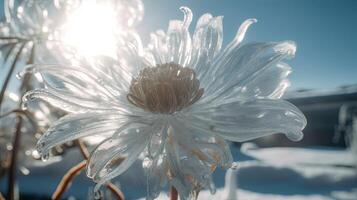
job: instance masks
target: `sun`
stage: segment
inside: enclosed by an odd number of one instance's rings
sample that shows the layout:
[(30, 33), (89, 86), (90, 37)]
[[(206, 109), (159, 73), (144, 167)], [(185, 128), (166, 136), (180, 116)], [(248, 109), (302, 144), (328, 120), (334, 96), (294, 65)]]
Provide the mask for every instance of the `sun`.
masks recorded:
[(74, 47), (81, 55), (88, 56), (106, 55), (108, 56), (115, 57), (116, 47), (116, 36), (121, 29), (116, 17), (115, 11), (110, 3), (102, 3), (94, 1), (85, 1), (80, 7), (71, 14), (69, 16), (66, 22), (63, 27), (63, 31), (62, 40), (66, 45)]

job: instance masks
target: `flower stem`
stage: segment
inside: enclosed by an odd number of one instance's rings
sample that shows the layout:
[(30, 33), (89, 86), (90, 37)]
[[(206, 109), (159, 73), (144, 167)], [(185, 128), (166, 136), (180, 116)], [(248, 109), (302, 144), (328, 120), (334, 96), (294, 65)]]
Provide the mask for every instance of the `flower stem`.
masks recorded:
[(12, 110), (1, 115), (0, 114), (0, 119), (4, 117), (8, 116), (12, 114), (25, 115), (23, 110), (17, 109), (13, 110)]
[(0, 119), (8, 116), (12, 114), (16, 114), (18, 116), (24, 117), (28, 120), (35, 130), (37, 130), (37, 125), (35, 121), (31, 116), (31, 114), (27, 111), (19, 109), (14, 109), (14, 110), (7, 112), (1, 115), (0, 114)]
[(51, 198), (53, 200), (60, 200), (62, 196), (67, 189), (70, 184), (75, 176), (79, 174), (82, 169), (85, 168), (86, 164), (86, 160), (82, 161), (70, 169), (62, 178)]
[(79, 148), (81, 153), (84, 158), (84, 159), (88, 160), (89, 158), (89, 152), (82, 140), (78, 139), (74, 142), (76, 142)]
[(11, 78), (14, 71), (16, 67), (16, 64), (18, 60), (19, 59), (23, 49), (25, 47), (26, 43), (22, 43), (20, 47), (10, 67), (10, 68), (9, 72), (8, 72), (2, 87), (0, 93), (0, 111), (1, 113), (1, 108), (5, 93), (6, 90)]
[[(21, 144), (21, 130), (23, 122), (23, 121), (22, 117), (24, 113), (26, 114), (27, 113), (14, 110), (17, 115), (17, 121), (14, 141), (13, 142), (13, 148), (11, 154), (9, 171), (8, 180), (8, 194), (7, 198), (10, 200), (14, 200), (15, 198), (15, 187), (17, 167), (17, 160), (18, 152)], [(11, 64), (9, 72), (8, 72), (0, 92), (0, 111), (1, 113), (1, 108), (7, 88), (18, 61), (19, 60), (23, 50), (27, 43), (27, 41), (22, 43), (17, 52), (14, 59)], [(27, 78), (22, 81), (21, 86), (20, 88), (21, 92), (25, 92), (28, 86), (29, 78)], [(34, 45), (33, 45), (31, 50), (31, 54), (29, 59), (26, 64), (32, 64), (33, 60), (34, 52)], [(20, 99), (19, 105), (21, 105), (22, 101)]]
[(1, 193), (0, 191), (0, 200), (5, 200), (5, 199)]
[(112, 183), (110, 183), (110, 182), (106, 184), (106, 186), (114, 195), (118, 200), (125, 200), (124, 194), (123, 194), (121, 190)]
[(16, 129), (15, 136), (13, 143), (13, 147), (11, 155), (10, 168), (8, 178), (8, 193), (7, 195), (9, 200), (14, 200), (15, 198), (15, 188), (14, 190), (15, 184), (16, 171), (17, 167), (16, 165), (17, 163), (17, 153), (19, 149), (20, 144), (21, 132), (22, 120), (21, 116), (18, 116), (17, 119)]
[(177, 200), (178, 198), (178, 193), (175, 187), (171, 186), (170, 193), (170, 200)]

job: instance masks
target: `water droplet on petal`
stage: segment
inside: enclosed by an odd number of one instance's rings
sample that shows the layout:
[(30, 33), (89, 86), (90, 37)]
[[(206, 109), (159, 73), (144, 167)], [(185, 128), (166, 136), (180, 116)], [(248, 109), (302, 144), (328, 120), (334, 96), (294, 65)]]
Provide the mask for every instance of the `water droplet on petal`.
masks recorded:
[(99, 190), (94, 190), (94, 199), (98, 200), (101, 199), (102, 195), (102, 192)]
[(35, 159), (40, 159), (40, 154), (37, 150), (33, 150), (31, 155), (33, 155), (31, 156)]
[(29, 100), (26, 100), (22, 102), (21, 107), (22, 110), (27, 110), (28, 109), (28, 105), (27, 101)]
[(26, 176), (30, 174), (30, 170), (27, 168), (22, 166), (22, 167), (19, 168), (20, 170), (23, 174), (24, 175)]
[(203, 174), (205, 175), (201, 175), (201, 179), (204, 180), (206, 180), (210, 178), (210, 175), (208, 174)]
[(295, 131), (297, 132), (292, 132), (286, 133), (286, 135), (288, 138), (289, 139), (292, 141), (300, 141), (303, 137), (303, 133), (300, 131)]
[(209, 187), (210, 192), (213, 196), (216, 192), (216, 188), (214, 183), (212, 182), (214, 181), (211, 181)]
[(239, 167), (239, 163), (237, 162), (233, 162), (231, 165), (230, 169), (237, 170)]
[(9, 151), (11, 151), (13, 148), (12, 144), (10, 143), (9, 142), (6, 146), (6, 149)]
[(16, 77), (17, 79), (21, 79), (28, 73), (32, 73), (35, 69), (36, 68), (32, 65), (28, 65), (27, 68), (26, 68), (18, 73), (17, 72)]
[(45, 142), (41, 141), (39, 141), (36, 146), (36, 148), (37, 152), (41, 154), (43, 149), (45, 145)]
[(42, 161), (46, 162), (49, 158), (50, 154), (49, 156), (49, 153), (45, 153), (47, 154), (43, 154), (41, 157)]
[(148, 157), (145, 157), (142, 163), (142, 165), (144, 169), (148, 169), (152, 166), (153, 162), (152, 158)]
[(17, 79), (22, 79), (23, 75), (24, 77), (25, 72), (23, 71), (22, 71), (16, 74), (16, 76)]

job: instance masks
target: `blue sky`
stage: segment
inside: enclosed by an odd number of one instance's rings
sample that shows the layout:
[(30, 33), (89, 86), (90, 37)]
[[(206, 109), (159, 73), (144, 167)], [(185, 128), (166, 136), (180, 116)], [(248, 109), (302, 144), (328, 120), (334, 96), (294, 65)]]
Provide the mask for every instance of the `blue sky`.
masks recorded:
[[(167, 29), (169, 19), (182, 19), (182, 14), (179, 10), (179, 6), (189, 6), (194, 12), (193, 28), (198, 17), (208, 11), (214, 15), (224, 15), (224, 44), (230, 41), (234, 36), (238, 27), (245, 19), (254, 17), (258, 19), (258, 23), (251, 27), (246, 36), (246, 41), (268, 41), (293, 40), (297, 43), (298, 47), (296, 58), (288, 63), (293, 67), (293, 72), (290, 77), (292, 82), (291, 90), (304, 88), (321, 89), (333, 89), (342, 85), (357, 83), (357, 1), (353, 0), (143, 0), (145, 5), (145, 18), (138, 28), (143, 37), (148, 38), (149, 32), (159, 29)], [(4, 0), (0, 0), (2, 5)]]
[(146, 12), (144, 21), (139, 28), (144, 35), (156, 29), (167, 29), (168, 19), (181, 19), (182, 15), (178, 9), (179, 7), (184, 5), (190, 7), (194, 13), (194, 23), (192, 27), (195, 27), (195, 22), (199, 16), (207, 12), (217, 15), (224, 15), (224, 44), (230, 41), (234, 36), (238, 27), (245, 19), (254, 17), (258, 19), (258, 23), (252, 26), (246, 36), (246, 41), (267, 41), (294, 40), (298, 46), (297, 53), (295, 59), (289, 62), (293, 68), (293, 72), (290, 77), (292, 82), (291, 89), (296, 89), (307, 88), (328, 90), (343, 85), (357, 83), (357, 1), (353, 0), (144, 0)]

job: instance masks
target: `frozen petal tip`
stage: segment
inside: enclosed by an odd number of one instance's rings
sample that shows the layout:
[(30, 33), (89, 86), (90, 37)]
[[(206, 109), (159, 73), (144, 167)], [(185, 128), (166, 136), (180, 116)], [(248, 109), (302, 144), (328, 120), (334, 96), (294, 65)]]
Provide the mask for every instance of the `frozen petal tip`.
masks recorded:
[(249, 19), (248, 19), (243, 22), (239, 28), (235, 37), (236, 44), (237, 43), (239, 43), (244, 39), (246, 32), (250, 26), (251, 24), (252, 26), (252, 24), (257, 22), (257, 19), (253, 18)]
[(290, 132), (286, 133), (286, 137), (292, 141), (296, 142), (302, 140), (304, 135), (303, 134), (301, 131), (298, 131), (294, 132)]
[(281, 53), (281, 54), (285, 54), (289, 59), (294, 57), (296, 52), (296, 43), (293, 41), (285, 41), (283, 42), (282, 42), (275, 46), (274, 49), (275, 51)]
[(192, 21), (193, 15), (193, 14), (190, 8), (186, 7), (182, 6), (184, 7), (180, 7), (180, 10), (184, 13), (183, 28), (184, 28), (188, 29)]
[(41, 156), (42, 161), (47, 161), (49, 158), (49, 151), (47, 148), (46, 150), (45, 143), (43, 140), (43, 136), (38, 142), (36, 146), (36, 149), (37, 151)]
[(30, 73), (34, 73), (36, 68), (34, 65), (28, 65), (25, 69), (16, 74), (16, 78), (18, 79), (22, 79), (25, 75)]
[(100, 189), (102, 185), (103, 184), (100, 183), (96, 184), (93, 190), (94, 195), (94, 199), (98, 200), (102, 199), (103, 194), (102, 193)]
[(28, 104), (30, 101), (34, 101), (36, 98), (34, 96), (34, 91), (28, 91), (30, 92), (26, 92), (22, 97), (21, 109), (23, 110), (27, 110), (28, 106)]
[(202, 15), (198, 20), (196, 25), (196, 29), (197, 29), (201, 27), (203, 27), (209, 23), (213, 17), (210, 13), (206, 13)]
[(44, 137), (46, 136), (42, 136), (39, 140), (36, 145), (36, 148), (37, 152), (41, 155), (46, 154), (49, 152), (45, 151), (45, 142), (43, 141), (43, 137)]

